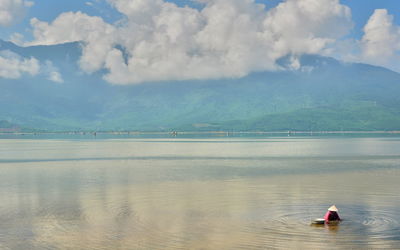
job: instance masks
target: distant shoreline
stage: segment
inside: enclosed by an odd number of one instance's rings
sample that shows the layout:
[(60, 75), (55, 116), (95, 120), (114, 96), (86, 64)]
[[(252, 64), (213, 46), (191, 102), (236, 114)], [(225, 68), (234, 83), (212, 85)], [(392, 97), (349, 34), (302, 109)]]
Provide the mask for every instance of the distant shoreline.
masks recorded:
[(81, 131), (77, 132), (71, 131), (64, 131), (62, 132), (0, 132), (0, 135), (55, 135), (59, 134), (68, 135), (147, 135), (179, 135), (202, 134), (227, 135), (253, 134), (266, 135), (270, 134), (275, 135), (285, 134), (286, 135), (310, 135), (333, 134), (400, 134), (400, 131)]

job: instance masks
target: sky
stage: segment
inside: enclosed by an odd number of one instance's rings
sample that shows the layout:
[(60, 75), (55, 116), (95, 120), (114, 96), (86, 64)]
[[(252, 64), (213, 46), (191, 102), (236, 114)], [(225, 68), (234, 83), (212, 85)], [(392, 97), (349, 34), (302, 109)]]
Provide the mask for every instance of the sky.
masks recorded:
[[(21, 46), (50, 45), (78, 41), (83, 41), (82, 56), (78, 63), (82, 70), (88, 74), (105, 69), (104, 79), (113, 84), (136, 84), (154, 81), (242, 77), (252, 72), (268, 70), (279, 70), (278, 59), (288, 55), (292, 58), (290, 67), (294, 70), (303, 70), (298, 58), (303, 54), (316, 54), (333, 57), (345, 61), (367, 63), (388, 68), (400, 73), (400, 0), (394, 0), (85, 0), (0, 0), (0, 39), (13, 42)], [(21, 58), (0, 50), (0, 67), (8, 67), (12, 63), (13, 76), (17, 77), (24, 70), (33, 74), (37, 71), (38, 64), (34, 58)], [(0, 77), (8, 75), (5, 69)]]

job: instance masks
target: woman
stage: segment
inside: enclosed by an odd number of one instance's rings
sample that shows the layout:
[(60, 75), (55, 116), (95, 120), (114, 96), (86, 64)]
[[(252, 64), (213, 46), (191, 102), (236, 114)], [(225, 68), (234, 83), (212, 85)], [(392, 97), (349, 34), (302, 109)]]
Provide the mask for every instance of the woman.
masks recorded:
[(341, 220), (338, 214), (338, 210), (335, 205), (332, 205), (328, 210), (324, 217), (325, 222), (339, 221)]

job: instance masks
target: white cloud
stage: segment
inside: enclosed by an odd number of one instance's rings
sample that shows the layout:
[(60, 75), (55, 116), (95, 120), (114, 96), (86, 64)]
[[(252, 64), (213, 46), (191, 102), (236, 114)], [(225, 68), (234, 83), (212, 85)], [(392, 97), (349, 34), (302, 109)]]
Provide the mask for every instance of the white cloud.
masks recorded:
[(21, 56), (11, 51), (7, 50), (0, 50), (0, 78), (16, 79), (20, 78), (24, 75), (36, 76), (38, 75), (46, 77), (46, 79), (57, 83), (63, 83), (64, 81), (57, 67), (54, 66), (52, 62), (47, 60), (43, 63), (39, 62), (36, 58), (32, 57), (28, 58), (21, 57)]
[(57, 71), (51, 71), (49, 74), (47, 79), (54, 82), (58, 83), (62, 83), (65, 81), (62, 78), (61, 74)]
[(395, 25), (393, 22), (393, 16), (388, 14), (387, 9), (377, 9), (370, 18), (364, 28), (364, 35), (361, 42), (361, 49), (362, 51), (361, 60), (368, 63), (381, 65), (400, 71), (400, 27)]
[(363, 28), (364, 33), (362, 38), (359, 40), (352, 38), (342, 40), (338, 40), (325, 54), (348, 62), (353, 62), (366, 63), (374, 65), (386, 67), (395, 71), (400, 72), (400, 27), (394, 23), (394, 17), (388, 13), (387, 9), (376, 9)]
[(46, 23), (34, 18), (31, 20), (31, 24), (34, 28), (34, 36), (37, 40), (26, 45), (49, 45), (69, 42), (80, 41), (86, 42), (83, 48), (83, 54), (80, 60), (80, 65), (82, 69), (88, 72), (93, 72), (102, 68), (104, 64), (107, 53), (112, 49), (113, 41), (115, 38), (114, 32), (115, 28), (112, 26), (106, 23), (99, 17), (92, 17), (80, 12), (66, 12), (57, 17), (51, 24)]
[(43, 66), (42, 67), (42, 73), (47, 76), (46, 77), (47, 79), (56, 83), (63, 83), (64, 81), (57, 67), (54, 66), (52, 62), (47, 60)]
[(269, 12), (267, 19), (263, 22), (268, 37), (273, 37), (273, 43), (275, 47), (275, 51), (279, 51), (281, 54), (294, 53), (292, 54), (313, 53), (319, 53), (333, 43), (339, 38), (347, 34), (352, 29), (353, 25), (350, 8), (340, 4), (338, 0), (288, 0), (280, 4)]
[(105, 68), (110, 72), (104, 77), (107, 81), (118, 84), (139, 83), (149, 81), (195, 79), (230, 77), (240, 77), (254, 71), (277, 69), (276, 60), (288, 54), (322, 53), (352, 28), (351, 12), (349, 8), (340, 4), (339, 0), (287, 0), (268, 12), (263, 4), (256, 4), (254, 0), (201, 0), (205, 5), (202, 10), (186, 7), (179, 7), (174, 4), (161, 0), (108, 0), (108, 2), (124, 15), (124, 19), (116, 24), (108, 24), (98, 17), (92, 17), (80, 12), (63, 13), (51, 23), (42, 22), (36, 19), (30, 21), (34, 30), (35, 44), (53, 44), (74, 41), (84, 41), (83, 53), (80, 63), (82, 69), (88, 72), (92, 72)]
[(33, 76), (38, 74), (40, 70), (40, 65), (38, 60), (32, 57), (30, 58), (23, 58), (19, 56), (19, 55), (7, 50), (2, 50), (4, 51), (0, 51), (0, 77), (4, 78), (8, 78), (15, 79), (20, 78), (24, 74), (28, 74)]
[(9, 41), (17, 45), (22, 46), (23, 46), (24, 42), (23, 43), (24, 39), (24, 35), (20, 33), (14, 33), (10, 36), (9, 40), (11, 40)]
[(0, 26), (9, 26), (13, 24), (23, 18), (25, 14), (27, 9), (33, 5), (33, 1), (19, 0), (0, 0)]

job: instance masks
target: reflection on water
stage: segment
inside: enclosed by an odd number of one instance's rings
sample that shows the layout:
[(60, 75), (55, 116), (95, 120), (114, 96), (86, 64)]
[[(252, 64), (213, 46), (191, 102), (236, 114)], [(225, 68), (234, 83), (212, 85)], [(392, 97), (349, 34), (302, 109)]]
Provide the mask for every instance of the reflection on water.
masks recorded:
[[(144, 139), (75, 141), (71, 140), (0, 140), (0, 249), (244, 249), (286, 249), (290, 248), (311, 249), (339, 249), (362, 248), (372, 249), (397, 248), (400, 243), (400, 212), (399, 178), (400, 141), (394, 138), (358, 138), (348, 139), (276, 138), (272, 139), (166, 139), (148, 140)], [(343, 221), (337, 226), (311, 226), (310, 222), (315, 218), (322, 217), (331, 204), (336, 204)]]

